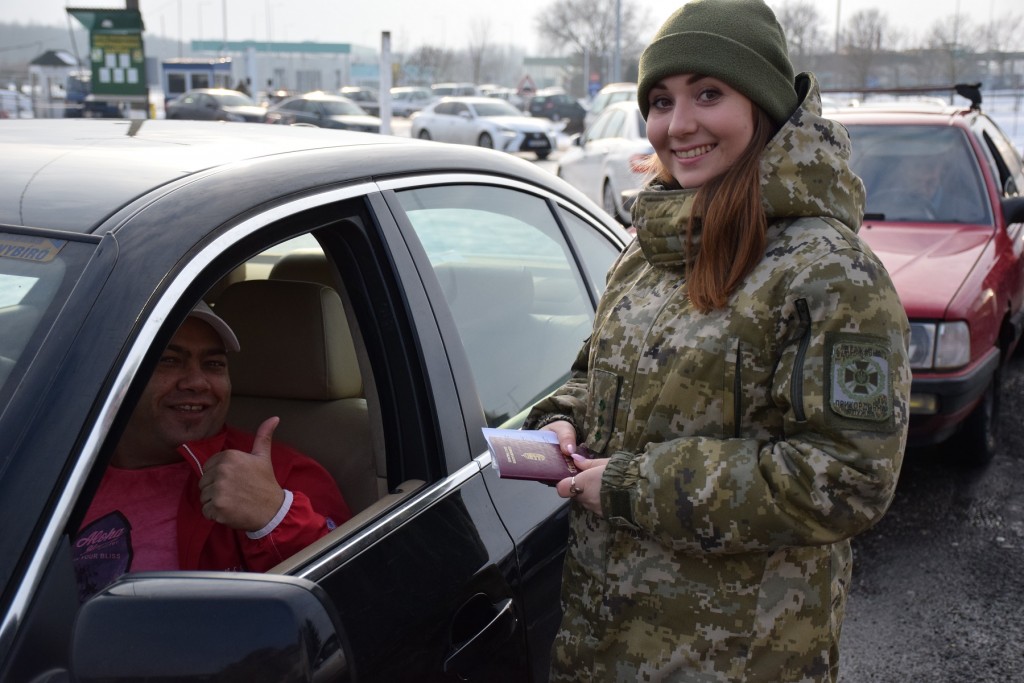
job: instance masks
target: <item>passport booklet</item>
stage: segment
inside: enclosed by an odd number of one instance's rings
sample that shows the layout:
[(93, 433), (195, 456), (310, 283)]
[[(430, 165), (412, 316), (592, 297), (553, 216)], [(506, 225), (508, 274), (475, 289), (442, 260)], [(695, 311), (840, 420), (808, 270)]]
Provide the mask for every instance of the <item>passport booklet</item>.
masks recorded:
[(497, 471), (500, 478), (538, 481), (552, 485), (565, 478), (576, 475), (579, 471), (571, 457), (562, 454), (554, 432), (547, 430), (520, 430), (483, 428), (483, 432), (492, 456), (492, 465)]

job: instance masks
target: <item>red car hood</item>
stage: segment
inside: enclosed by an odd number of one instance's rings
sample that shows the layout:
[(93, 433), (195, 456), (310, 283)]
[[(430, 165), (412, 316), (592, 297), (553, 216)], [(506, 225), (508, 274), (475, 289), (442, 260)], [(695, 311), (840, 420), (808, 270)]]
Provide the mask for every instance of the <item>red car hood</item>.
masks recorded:
[(966, 278), (977, 263), (994, 234), (991, 227), (955, 225), (918, 225), (865, 223), (859, 233), (884, 264), (894, 283), (909, 318), (941, 319)]

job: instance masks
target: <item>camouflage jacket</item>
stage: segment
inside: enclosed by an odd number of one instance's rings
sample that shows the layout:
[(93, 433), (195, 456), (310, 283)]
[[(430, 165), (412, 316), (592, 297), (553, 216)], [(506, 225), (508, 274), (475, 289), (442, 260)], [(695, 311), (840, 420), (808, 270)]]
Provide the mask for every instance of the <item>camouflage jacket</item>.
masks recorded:
[(579, 440), (610, 459), (601, 484), (603, 519), (573, 504), (570, 541), (563, 578), (563, 622), (554, 647), (552, 681), (835, 681), (837, 674), (839, 635), (851, 573), (850, 538), (881, 518), (894, 494), (906, 436), (910, 375), (906, 352), (908, 321), (886, 270), (856, 234), (862, 218), (864, 189), (847, 164), (851, 145), (844, 127), (823, 118), (814, 76), (798, 76), (804, 102), (767, 146), (762, 159), (762, 185), (769, 226), (766, 254), (723, 308), (703, 315), (688, 303), (681, 237), (693, 192), (650, 189), (640, 192), (633, 211), (638, 236), (611, 270), (592, 333), (575, 363), (570, 381), (531, 411), (527, 427), (552, 414), (568, 414), (577, 424)]

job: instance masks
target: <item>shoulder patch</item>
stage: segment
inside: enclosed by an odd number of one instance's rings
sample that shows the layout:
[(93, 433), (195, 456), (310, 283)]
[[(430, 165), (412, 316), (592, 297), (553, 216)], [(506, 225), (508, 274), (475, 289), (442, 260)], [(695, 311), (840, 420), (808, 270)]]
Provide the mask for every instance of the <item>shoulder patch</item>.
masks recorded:
[(888, 431), (895, 428), (889, 342), (883, 338), (847, 333), (834, 333), (827, 336), (826, 342), (827, 380), (827, 413), (832, 423), (840, 427), (876, 431)]

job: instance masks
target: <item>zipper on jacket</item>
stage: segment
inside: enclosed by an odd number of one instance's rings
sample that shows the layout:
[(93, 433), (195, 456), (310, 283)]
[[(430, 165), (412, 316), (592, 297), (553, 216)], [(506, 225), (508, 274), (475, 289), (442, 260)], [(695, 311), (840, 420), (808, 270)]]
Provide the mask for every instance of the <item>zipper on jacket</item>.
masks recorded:
[(188, 454), (193, 460), (196, 464), (199, 470), (201, 476), (205, 473), (201, 463), (188, 445), (189, 444), (183, 444), (182, 446)]
[(798, 318), (798, 329), (799, 341), (793, 368), (791, 380), (791, 393), (790, 398), (797, 421), (801, 422), (805, 421), (806, 417), (803, 406), (803, 380), (802, 372), (804, 360), (810, 342), (811, 332), (811, 319), (806, 299), (801, 298), (795, 301)]
[(735, 362), (733, 382), (733, 409), (734, 413), (733, 438), (740, 438), (741, 411), (742, 407), (741, 394), (742, 343), (737, 339), (735, 354)]

